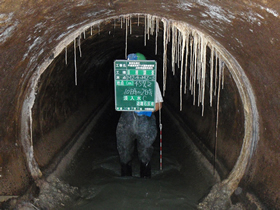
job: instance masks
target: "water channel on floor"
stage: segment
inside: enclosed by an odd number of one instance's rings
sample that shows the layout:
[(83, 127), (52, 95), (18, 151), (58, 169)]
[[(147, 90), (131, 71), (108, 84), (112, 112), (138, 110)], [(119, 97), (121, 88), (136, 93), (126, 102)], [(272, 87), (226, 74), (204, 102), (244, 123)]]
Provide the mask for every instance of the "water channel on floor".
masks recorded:
[(185, 142), (186, 135), (174, 121), (172, 117), (163, 109), (162, 115), (163, 129), (163, 171), (159, 170), (159, 136), (154, 144), (155, 149), (151, 163), (152, 167), (152, 179), (142, 179), (139, 175), (139, 165), (136, 151), (133, 162), (133, 177), (120, 177), (120, 167), (118, 154), (116, 148), (116, 141), (115, 132), (119, 114), (114, 111), (109, 111), (102, 115), (97, 124), (92, 130), (86, 141), (75, 156), (70, 165), (61, 178), (62, 181), (79, 188), (81, 195), (69, 204), (65, 204), (64, 208), (81, 210), (92, 209), (195, 209), (200, 200), (210, 191), (210, 188), (217, 182), (211, 171), (207, 170), (197, 157), (195, 153)]

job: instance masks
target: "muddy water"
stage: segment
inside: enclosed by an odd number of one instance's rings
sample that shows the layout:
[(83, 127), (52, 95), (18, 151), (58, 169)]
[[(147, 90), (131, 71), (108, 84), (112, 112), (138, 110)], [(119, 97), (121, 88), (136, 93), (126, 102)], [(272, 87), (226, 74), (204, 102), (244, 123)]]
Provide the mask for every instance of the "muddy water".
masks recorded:
[(216, 181), (210, 172), (199, 161), (197, 157), (185, 142), (186, 134), (182, 133), (177, 124), (173, 122), (169, 115), (163, 109), (163, 170), (159, 171), (159, 137), (155, 143), (155, 148), (152, 160), (152, 179), (143, 179), (139, 178), (139, 165), (136, 151), (133, 162), (133, 177), (120, 177), (120, 169), (118, 155), (116, 148), (115, 128), (120, 114), (114, 111), (109, 111), (104, 114), (95, 127), (63, 176), (62, 181), (67, 183), (80, 189), (80, 196), (74, 199), (69, 203), (64, 205), (64, 209), (159, 209), (195, 209), (201, 198), (207, 194)]

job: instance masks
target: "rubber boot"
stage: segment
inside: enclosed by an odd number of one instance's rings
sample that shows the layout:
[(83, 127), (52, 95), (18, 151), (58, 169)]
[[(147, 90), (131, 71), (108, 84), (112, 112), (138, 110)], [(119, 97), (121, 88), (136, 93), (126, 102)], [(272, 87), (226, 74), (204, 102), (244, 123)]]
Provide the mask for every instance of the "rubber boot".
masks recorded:
[(121, 164), (121, 176), (132, 176), (132, 169), (131, 162), (130, 162), (126, 164), (122, 163)]
[(151, 167), (150, 162), (146, 163), (142, 163), (141, 161), (140, 166), (140, 177), (143, 178), (151, 178)]

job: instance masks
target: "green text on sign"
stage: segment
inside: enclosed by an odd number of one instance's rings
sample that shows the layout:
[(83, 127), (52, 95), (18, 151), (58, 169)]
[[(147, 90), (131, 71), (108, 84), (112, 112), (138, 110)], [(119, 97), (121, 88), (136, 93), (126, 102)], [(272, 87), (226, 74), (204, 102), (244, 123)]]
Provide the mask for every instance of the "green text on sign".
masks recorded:
[(137, 60), (133, 61), (125, 60), (116, 60), (114, 63), (115, 92), (115, 109), (118, 111), (153, 111), (155, 107), (155, 96), (156, 74), (156, 61), (152, 60)]

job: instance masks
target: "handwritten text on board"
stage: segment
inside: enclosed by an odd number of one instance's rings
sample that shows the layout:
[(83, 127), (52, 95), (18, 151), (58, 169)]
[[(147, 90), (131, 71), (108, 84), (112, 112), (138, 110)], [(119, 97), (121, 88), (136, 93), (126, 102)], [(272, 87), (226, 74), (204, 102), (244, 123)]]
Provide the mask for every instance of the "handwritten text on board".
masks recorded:
[(147, 60), (139, 61), (116, 60), (114, 64), (115, 88), (115, 107), (117, 111), (150, 111), (154, 110), (155, 104), (155, 94), (156, 72), (156, 61), (145, 61)]

